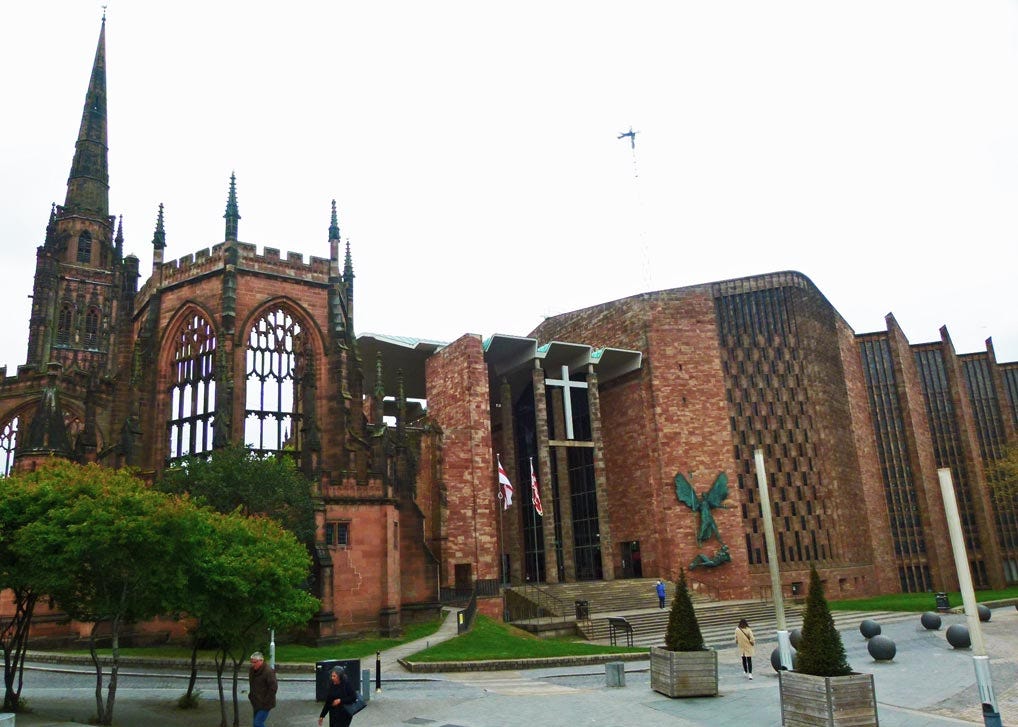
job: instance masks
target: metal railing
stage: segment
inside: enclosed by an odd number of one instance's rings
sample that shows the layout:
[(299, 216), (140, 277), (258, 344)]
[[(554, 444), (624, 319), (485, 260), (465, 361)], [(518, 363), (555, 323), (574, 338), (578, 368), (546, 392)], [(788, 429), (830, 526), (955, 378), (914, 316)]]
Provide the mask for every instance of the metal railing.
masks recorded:
[(513, 622), (531, 620), (564, 621), (573, 620), (574, 616), (563, 600), (533, 584), (525, 584), (505, 590), (506, 617), (508, 621)]

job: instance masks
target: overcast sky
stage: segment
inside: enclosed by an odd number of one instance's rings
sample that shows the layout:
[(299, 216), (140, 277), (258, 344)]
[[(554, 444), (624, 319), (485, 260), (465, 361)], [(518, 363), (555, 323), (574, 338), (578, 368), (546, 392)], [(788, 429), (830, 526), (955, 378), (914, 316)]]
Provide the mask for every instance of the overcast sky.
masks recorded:
[[(945, 323), (959, 352), (980, 351), (992, 335), (999, 361), (1018, 360), (1015, 296), (1018, 242), (1018, 9), (1015, 0), (796, 2), (478, 2), (108, 2), (107, 39), (111, 212), (123, 215), (127, 249), (151, 269), (151, 241), (158, 205), (165, 203), (168, 260), (221, 242), (229, 173), (236, 171), (242, 241), (327, 258), (330, 199), (337, 199), (343, 236), (351, 242), (356, 273), (356, 330), (446, 340), (468, 333), (528, 334), (544, 317), (641, 292), (794, 268), (811, 278), (857, 333), (885, 330), (884, 315), (893, 312), (912, 343), (937, 340)], [(0, 120), (0, 259), (6, 278), (0, 292), (7, 322), (0, 346), (0, 366), (24, 363), (35, 248), (42, 243), (51, 202), (62, 204), (102, 12), (94, 0), (48, 0), (5, 5), (0, 59), (8, 84)], [(617, 134), (637, 129), (635, 153)]]

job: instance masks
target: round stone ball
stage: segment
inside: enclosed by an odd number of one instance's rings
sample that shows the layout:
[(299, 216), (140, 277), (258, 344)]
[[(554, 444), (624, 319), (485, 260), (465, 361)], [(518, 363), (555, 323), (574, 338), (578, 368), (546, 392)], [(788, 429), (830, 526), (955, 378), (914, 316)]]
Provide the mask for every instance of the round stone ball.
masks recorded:
[(877, 635), (870, 638), (867, 645), (868, 652), (875, 661), (889, 661), (893, 659), (896, 653), (896, 646), (894, 641), (887, 636)]
[(875, 621), (868, 619), (861, 621), (859, 628), (861, 633), (865, 638), (869, 639), (878, 635), (881, 633), (881, 625)]
[(982, 604), (978, 604), (977, 609), (980, 622), (989, 622), (991, 619), (992, 613), (991, 609), (986, 606)]
[[(781, 671), (780, 654), (779, 648), (775, 648), (771, 653), (770, 660), (772, 667), (776, 672)], [(796, 667), (797, 663), (797, 653), (793, 648), (792, 653), (793, 671)]]
[(968, 627), (962, 624), (954, 624), (947, 628), (946, 635), (947, 640), (951, 646), (957, 649), (970, 648), (971, 642)]
[(795, 628), (789, 633), (789, 637), (791, 645), (794, 649), (798, 649), (802, 640), (802, 633), (800, 628)]
[(928, 630), (939, 630), (942, 624), (942, 620), (939, 614), (935, 612), (929, 611), (922, 614), (921, 619), (921, 623), (924, 628)]

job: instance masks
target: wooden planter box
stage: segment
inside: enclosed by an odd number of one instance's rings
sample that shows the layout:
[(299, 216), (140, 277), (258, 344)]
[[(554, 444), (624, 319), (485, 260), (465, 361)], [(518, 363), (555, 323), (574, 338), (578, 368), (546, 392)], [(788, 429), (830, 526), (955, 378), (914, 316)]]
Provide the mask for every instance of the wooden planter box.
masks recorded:
[(713, 650), (686, 652), (677, 652), (657, 647), (651, 647), (650, 655), (651, 688), (669, 697), (718, 696), (718, 653)]
[(878, 720), (873, 678), (872, 674), (855, 673), (838, 677), (820, 677), (792, 671), (779, 671), (782, 725), (786, 727), (812, 727), (817, 725), (863, 727), (878, 726)]

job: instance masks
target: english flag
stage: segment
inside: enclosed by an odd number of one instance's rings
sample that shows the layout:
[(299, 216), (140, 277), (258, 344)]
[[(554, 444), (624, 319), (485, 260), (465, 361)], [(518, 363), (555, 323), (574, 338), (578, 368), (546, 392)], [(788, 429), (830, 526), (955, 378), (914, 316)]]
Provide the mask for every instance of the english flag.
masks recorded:
[(534, 509), (538, 515), (543, 517), (543, 510), (539, 492), (539, 487), (533, 463), (533, 459), (530, 457), (531, 479), (532, 497)]
[(503, 505), (504, 509), (508, 509), (512, 505), (513, 487), (500, 461), (500, 459), (497, 455), (498, 469), (498, 479), (500, 488), (499, 495), (500, 499), (503, 499)]

